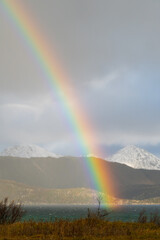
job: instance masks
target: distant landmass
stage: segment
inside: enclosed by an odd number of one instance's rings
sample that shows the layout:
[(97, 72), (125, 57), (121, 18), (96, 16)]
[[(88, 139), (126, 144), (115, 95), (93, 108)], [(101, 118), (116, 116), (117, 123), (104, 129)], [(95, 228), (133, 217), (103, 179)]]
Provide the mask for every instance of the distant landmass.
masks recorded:
[[(26, 204), (48, 204), (62, 203), (81, 204), (89, 204), (93, 202), (97, 193), (97, 189), (91, 189), (91, 182), (89, 169), (86, 169), (86, 163), (85, 165), (86, 158), (82, 157), (27, 157), (27, 158), (8, 156), (0, 156), (0, 198), (7, 196), (13, 199), (21, 199)], [(155, 203), (159, 203), (160, 197), (160, 170), (138, 169), (131, 167), (121, 163), (108, 161), (98, 158), (98, 160), (103, 167), (109, 172), (111, 181), (112, 181), (116, 191), (112, 197), (114, 203), (118, 202), (123, 204), (142, 203), (152, 202)]]
[(14, 199), (14, 200), (22, 203), (28, 205), (33, 204), (31, 205), (42, 204), (94, 204), (97, 202), (96, 199), (98, 195), (98, 192), (94, 190), (90, 189), (82, 188), (75, 188), (57, 189), (53, 189), (41, 188), (29, 186), (24, 184), (9, 180), (0, 180), (0, 199), (7, 197), (10, 199)]
[[(97, 204), (97, 199), (99, 195), (103, 197), (103, 193), (99, 193), (99, 192), (92, 189), (82, 188), (76, 188), (56, 189), (52, 189), (32, 187), (24, 184), (9, 180), (0, 180), (0, 199), (4, 199), (6, 197), (10, 198), (9, 199), (9, 200), (13, 200), (13, 199), (17, 202), (21, 203), (24, 205), (33, 205), (64, 204), (84, 205)], [(160, 203), (160, 197), (155, 198), (151, 198), (143, 200), (140, 200), (122, 199), (112, 197), (112, 203), (115, 204), (156, 204)], [(103, 205), (103, 201), (102, 199), (102, 203)]]
[[(105, 159), (108, 161), (121, 163), (133, 168), (139, 169), (160, 170), (160, 158), (152, 154), (141, 148), (137, 147), (133, 145), (128, 145), (110, 157)], [(22, 145), (17, 145), (4, 149), (1, 153), (0, 151), (0, 156), (16, 157), (23, 158), (44, 158), (49, 157), (58, 158), (62, 156), (56, 154), (36, 145), (32, 144), (20, 144)], [(93, 157), (98, 158), (98, 156), (94, 156), (94, 154), (89, 154), (85, 157)]]

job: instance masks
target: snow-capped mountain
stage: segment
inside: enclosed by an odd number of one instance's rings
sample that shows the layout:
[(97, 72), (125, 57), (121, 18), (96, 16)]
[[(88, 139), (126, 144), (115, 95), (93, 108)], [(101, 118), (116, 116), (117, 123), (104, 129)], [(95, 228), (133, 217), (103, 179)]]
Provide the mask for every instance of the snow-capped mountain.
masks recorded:
[(133, 168), (140, 169), (145, 169), (160, 170), (160, 159), (154, 155), (146, 151), (145, 150), (132, 145), (128, 146), (127, 146), (119, 151), (110, 158), (108, 160), (112, 162), (116, 162), (120, 163), (125, 164)]
[(17, 146), (10, 147), (6, 149), (0, 153), (0, 156), (8, 156), (24, 158), (41, 157), (52, 157), (56, 158), (61, 157), (40, 147), (36, 145), (15, 145)]

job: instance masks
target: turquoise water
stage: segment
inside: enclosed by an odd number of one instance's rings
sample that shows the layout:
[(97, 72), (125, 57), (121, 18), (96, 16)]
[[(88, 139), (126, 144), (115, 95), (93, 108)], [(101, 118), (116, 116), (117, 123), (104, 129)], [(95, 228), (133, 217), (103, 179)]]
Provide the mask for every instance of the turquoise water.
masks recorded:
[[(96, 206), (78, 205), (56, 205), (52, 206), (24, 206), (25, 214), (22, 220), (46, 221), (53, 221), (56, 219), (67, 219), (71, 220), (76, 219), (83, 218), (87, 217), (88, 207), (92, 212), (96, 212), (97, 208)], [(107, 218), (111, 221), (116, 221), (133, 222), (137, 221), (139, 214), (142, 209), (145, 209), (148, 216), (153, 212), (158, 211), (160, 215), (160, 205), (128, 205), (126, 206), (120, 206), (115, 209), (111, 210), (110, 209), (110, 213)]]

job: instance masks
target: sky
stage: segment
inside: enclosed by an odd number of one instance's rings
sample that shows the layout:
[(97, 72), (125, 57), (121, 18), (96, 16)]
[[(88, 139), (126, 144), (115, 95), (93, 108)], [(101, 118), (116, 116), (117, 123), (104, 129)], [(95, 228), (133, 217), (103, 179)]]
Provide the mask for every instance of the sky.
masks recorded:
[[(56, 53), (56, 59), (69, 80), (70, 87), (79, 101), (94, 132), (97, 144), (103, 151), (104, 156), (108, 156), (124, 146), (133, 144), (144, 148), (160, 156), (160, 66), (160, 13), (160, 0), (154, 0), (81, 0), (13, 0), (25, 8), (26, 13), (30, 15), (42, 36), (45, 38), (51, 52)], [(21, 35), (0, 6), (1, 19), (0, 24), (0, 123), (0, 151), (6, 147), (18, 144), (36, 144), (58, 154), (67, 155), (77, 155), (77, 144), (74, 133), (67, 123), (58, 100), (41, 73), (40, 68), (26, 44)]]

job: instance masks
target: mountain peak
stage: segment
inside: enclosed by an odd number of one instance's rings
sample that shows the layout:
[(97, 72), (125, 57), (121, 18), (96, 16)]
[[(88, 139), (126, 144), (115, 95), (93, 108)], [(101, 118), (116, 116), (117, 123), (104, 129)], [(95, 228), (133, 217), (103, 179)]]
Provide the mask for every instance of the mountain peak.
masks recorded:
[(26, 145), (24, 144), (20, 144), (22, 145), (17, 145), (10, 147), (6, 149), (0, 153), (0, 156), (8, 156), (24, 158), (41, 157), (55, 157), (55, 158), (59, 157), (59, 156), (53, 153), (48, 151), (43, 148), (33, 144)]
[(160, 159), (154, 155), (140, 148), (133, 145), (128, 145), (119, 151), (110, 158), (109, 161), (116, 162), (120, 163), (125, 164), (133, 168), (140, 169), (145, 169), (160, 170)]

